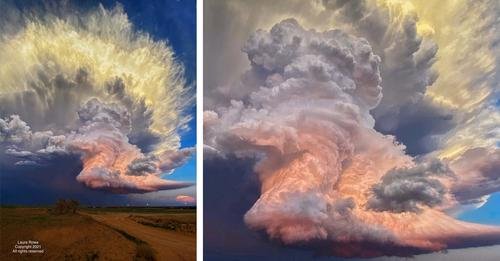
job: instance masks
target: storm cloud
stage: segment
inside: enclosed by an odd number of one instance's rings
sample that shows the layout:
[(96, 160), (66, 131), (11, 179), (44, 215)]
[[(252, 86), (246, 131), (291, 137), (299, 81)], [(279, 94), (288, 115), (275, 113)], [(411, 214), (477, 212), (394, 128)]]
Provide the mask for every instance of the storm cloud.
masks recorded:
[[(342, 256), (374, 256), (398, 253), (419, 253), (469, 245), (494, 243), (500, 241), (500, 229), (456, 220), (447, 213), (448, 209), (461, 204), (455, 197), (453, 190), (459, 179), (450, 159), (428, 160), (436, 156), (428, 155), (424, 161), (406, 154), (405, 145), (397, 142), (396, 137), (377, 132), (377, 116), (371, 112), (384, 105), (384, 70), (399, 59), (408, 62), (393, 67), (408, 66), (408, 72), (416, 77), (406, 90), (392, 90), (395, 101), (387, 111), (397, 107), (397, 111), (419, 120), (430, 119), (433, 126), (415, 135), (423, 135), (436, 140), (454, 126), (452, 115), (423, 97), (427, 87), (436, 78), (431, 69), (436, 49), (430, 41), (425, 43), (416, 32), (416, 20), (405, 12), (394, 29), (384, 28), (394, 34), (392, 40), (384, 43), (402, 52), (378, 55), (367, 38), (358, 37), (353, 31), (334, 29), (323, 31), (304, 28), (296, 19), (285, 19), (266, 30), (259, 29), (250, 35), (242, 50), (246, 54), (250, 66), (233, 85), (220, 86), (214, 90), (204, 113), (205, 155), (209, 155), (209, 162), (234, 156), (243, 159), (256, 159), (253, 168), (260, 180), (260, 196), (244, 215), (245, 224), (251, 229), (263, 232), (270, 238), (288, 246), (300, 246)], [(403, 119), (394, 126), (413, 126), (417, 124)], [(424, 153), (437, 147), (428, 146), (413, 154)], [(400, 46), (392, 41), (407, 39)], [(373, 249), (366, 245), (379, 246)]]
[(180, 132), (187, 130), (191, 116), (188, 112), (194, 100), (190, 87), (184, 81), (184, 67), (175, 60), (173, 51), (165, 42), (153, 40), (148, 34), (135, 29), (120, 5), (110, 9), (100, 6), (81, 11), (70, 3), (58, 3), (47, 9), (19, 9), (2, 2), (7, 11), (12, 10), (11, 15), (1, 18), (0, 60), (7, 61), (0, 66), (1, 75), (0, 98), (0, 164), (3, 168), (24, 167), (28, 173), (33, 166), (55, 166), (62, 157), (78, 160), (82, 167), (77, 173), (67, 173), (89, 188), (120, 193), (140, 193), (191, 186), (192, 183), (166, 180), (161, 176), (184, 164), (192, 153), (193, 149), (181, 149)]

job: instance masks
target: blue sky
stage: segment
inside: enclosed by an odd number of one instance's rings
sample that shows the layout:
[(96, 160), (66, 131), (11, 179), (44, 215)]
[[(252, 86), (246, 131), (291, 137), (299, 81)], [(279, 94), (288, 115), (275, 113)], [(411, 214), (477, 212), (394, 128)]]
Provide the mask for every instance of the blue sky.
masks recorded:
[(466, 221), (477, 223), (495, 225), (500, 225), (500, 208), (497, 206), (500, 206), (500, 193), (492, 194), (486, 204), (479, 208), (462, 213), (459, 217), (459, 219)]

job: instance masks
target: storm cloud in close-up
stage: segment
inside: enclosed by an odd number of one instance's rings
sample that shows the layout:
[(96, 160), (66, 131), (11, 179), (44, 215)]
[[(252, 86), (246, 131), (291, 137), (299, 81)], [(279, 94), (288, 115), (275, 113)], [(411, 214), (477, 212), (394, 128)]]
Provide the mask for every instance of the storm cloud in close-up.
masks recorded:
[[(265, 1), (205, 1), (204, 76), (204, 193), (205, 255), (210, 260), (238, 260), (323, 257), (377, 258), (393, 260), (387, 256), (415, 256), (427, 261), (435, 257), (450, 258), (458, 252), (466, 256), (469, 250), (488, 260), (494, 257), (486, 246), (500, 244), (500, 222), (485, 222), (484, 209), (498, 221), (500, 213), (491, 209), (498, 197), (500, 173), (498, 87), (500, 80), (498, 14), (500, 7), (497, 1), (388, 1), (383, 0), (325, 1), (278, 1), (270, 4)], [(433, 253), (450, 249), (450, 253)]]
[[(147, 16), (152, 17), (150, 6), (126, 1), (122, 4), (111, 1), (85, 3), (49, 1), (18, 3), (11, 1), (0, 1), (3, 12), (0, 23), (0, 165), (2, 184), (2, 204), (48, 204), (59, 198), (75, 198), (86, 204), (108, 205), (127, 204), (194, 204), (195, 191), (194, 164), (192, 157), (195, 153), (194, 142), (196, 127), (193, 122), (195, 103), (194, 64), (185, 61), (194, 60), (195, 26), (176, 29), (186, 33), (180, 34), (170, 28), (159, 30), (149, 26)], [(156, 7), (171, 10), (184, 8), (179, 3)], [(146, 196), (148, 192), (163, 193), (155, 197)], [(169, 15), (162, 15), (163, 22), (169, 22)], [(178, 43), (189, 42), (186, 36), (192, 40), (192, 45)], [(181, 195), (191, 200), (178, 200)]]

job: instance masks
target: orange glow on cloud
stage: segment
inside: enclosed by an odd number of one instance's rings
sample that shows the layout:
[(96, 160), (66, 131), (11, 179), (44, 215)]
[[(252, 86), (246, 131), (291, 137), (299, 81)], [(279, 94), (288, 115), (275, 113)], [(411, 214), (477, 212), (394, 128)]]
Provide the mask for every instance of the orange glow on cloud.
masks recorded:
[[(377, 132), (370, 111), (378, 106), (383, 94), (383, 82), (379, 69), (381, 59), (373, 53), (367, 41), (336, 30), (321, 32), (304, 29), (295, 19), (287, 19), (275, 25), (269, 31), (259, 30), (250, 36), (243, 49), (252, 65), (245, 74), (238, 87), (245, 89), (240, 100), (233, 99), (229, 104), (205, 112), (204, 127), (206, 152), (224, 157), (226, 153), (257, 159), (254, 171), (258, 174), (261, 184), (261, 195), (243, 218), (250, 229), (266, 231), (269, 237), (288, 245), (310, 245), (343, 256), (362, 256), (403, 255), (461, 247), (500, 243), (500, 227), (479, 225), (460, 221), (452, 217), (449, 210), (485, 195), (486, 191), (470, 194), (460, 188), (466, 180), (476, 179), (476, 187), (483, 187), (496, 177), (490, 172), (498, 161), (494, 148), (477, 156), (477, 164), (484, 169), (473, 174), (466, 170), (467, 159), (437, 159), (431, 155), (417, 159), (406, 154), (404, 145), (396, 142), (395, 137)], [(373, 208), (373, 199), (379, 197), (374, 188), (380, 185), (384, 208)], [(427, 161), (439, 161), (437, 170), (427, 166)]]
[(161, 176), (184, 164), (195, 148), (181, 148), (180, 130), (187, 130), (191, 115), (184, 112), (193, 101), (183, 75), (184, 67), (174, 59), (174, 52), (165, 42), (152, 40), (149, 35), (135, 29), (120, 4), (109, 10), (101, 6), (82, 13), (70, 11), (55, 14), (34, 12), (26, 16), (16, 11), (19, 20), (13, 23), (9, 18), (1, 29), (0, 50), (0, 59), (10, 62), (0, 64), (0, 97), (5, 120), (0, 118), (0, 124), (11, 124), (11, 128), (2, 131), (0, 137), (23, 130), (22, 139), (0, 140), (0, 150), (9, 147), (14, 154), (32, 158), (24, 160), (15, 159), (14, 164), (37, 164), (37, 159), (58, 154), (68, 154), (80, 156), (84, 167), (77, 177), (78, 181), (92, 188), (122, 193), (141, 193), (189, 186), (193, 183), (165, 180)]
[(194, 197), (186, 195), (179, 195), (176, 197), (176, 201), (187, 204), (190, 203), (195, 203), (196, 201), (196, 199)]

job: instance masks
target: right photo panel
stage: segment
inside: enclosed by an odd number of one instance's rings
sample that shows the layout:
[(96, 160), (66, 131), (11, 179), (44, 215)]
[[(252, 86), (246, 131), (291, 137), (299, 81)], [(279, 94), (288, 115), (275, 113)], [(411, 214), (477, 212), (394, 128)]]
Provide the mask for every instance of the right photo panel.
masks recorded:
[(499, 260), (500, 244), (500, 38), (498, 17), (500, 6), (497, 0), (432, 1), (416, 0), (251, 0), (204, 0), (204, 78), (203, 117), (204, 147), (203, 176), (204, 260), (406, 260), (409, 256), (419, 260)]

